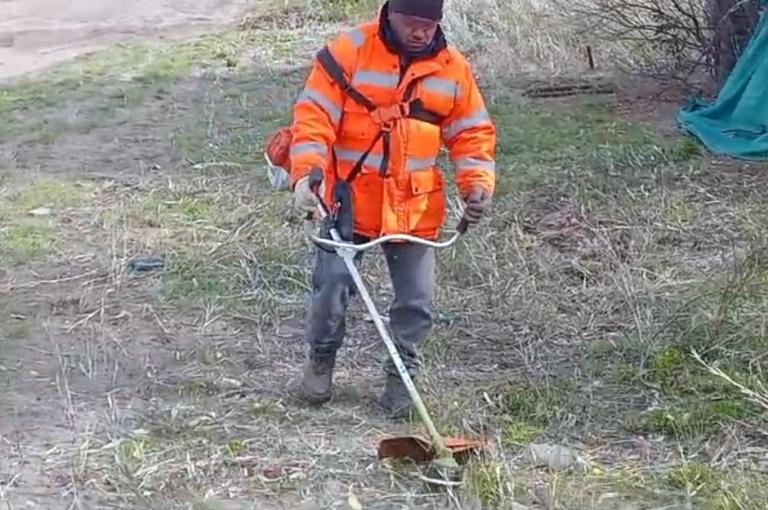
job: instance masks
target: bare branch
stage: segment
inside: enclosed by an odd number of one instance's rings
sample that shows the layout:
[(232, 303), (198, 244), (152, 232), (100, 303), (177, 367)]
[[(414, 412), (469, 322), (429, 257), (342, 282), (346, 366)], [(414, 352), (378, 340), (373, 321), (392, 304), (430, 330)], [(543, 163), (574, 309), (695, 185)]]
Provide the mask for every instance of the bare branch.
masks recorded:
[(692, 0), (562, 0), (562, 9), (569, 11), (582, 34), (590, 38), (598, 48), (601, 40), (611, 44), (622, 43), (627, 49), (626, 62), (615, 62), (619, 67), (669, 81), (690, 83), (691, 76), (706, 73), (720, 83), (729, 73), (750, 37), (759, 16), (758, 9), (753, 0), (708, 0), (704, 2)]

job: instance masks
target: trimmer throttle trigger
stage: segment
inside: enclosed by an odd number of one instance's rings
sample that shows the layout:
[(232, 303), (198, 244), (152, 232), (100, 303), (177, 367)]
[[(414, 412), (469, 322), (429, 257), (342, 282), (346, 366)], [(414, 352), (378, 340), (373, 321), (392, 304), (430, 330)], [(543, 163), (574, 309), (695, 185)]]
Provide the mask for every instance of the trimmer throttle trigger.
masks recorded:
[(324, 179), (324, 177), (322, 169), (316, 167), (311, 170), (309, 177), (309, 186), (311, 190), (314, 194), (319, 196), (320, 187)]

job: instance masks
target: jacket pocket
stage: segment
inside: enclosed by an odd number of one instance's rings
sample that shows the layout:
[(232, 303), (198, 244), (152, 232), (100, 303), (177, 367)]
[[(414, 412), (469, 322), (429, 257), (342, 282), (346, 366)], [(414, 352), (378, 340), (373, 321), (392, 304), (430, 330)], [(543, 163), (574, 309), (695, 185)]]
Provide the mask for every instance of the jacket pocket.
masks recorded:
[(417, 197), (423, 195), (443, 190), (444, 186), (444, 178), (442, 174), (439, 170), (432, 168), (410, 172), (410, 183), (411, 193), (413, 197)]
[(444, 191), (445, 185), (444, 176), (437, 168), (414, 171), (409, 174), (411, 196), (407, 209), (409, 230), (413, 232), (436, 230), (446, 219), (446, 200)]
[(356, 109), (345, 109), (342, 114), (339, 135), (339, 139), (346, 139), (358, 141), (368, 139), (372, 140), (375, 135), (375, 126), (372, 120), (370, 112), (365, 111), (363, 112)]
[[(372, 145), (378, 131), (372, 121), (370, 113), (351, 108), (344, 110), (340, 128), (335, 146), (337, 155), (340, 159), (340, 166), (344, 166), (348, 172)], [(378, 173), (382, 158), (381, 153), (377, 150), (373, 150), (368, 156), (361, 173)]]

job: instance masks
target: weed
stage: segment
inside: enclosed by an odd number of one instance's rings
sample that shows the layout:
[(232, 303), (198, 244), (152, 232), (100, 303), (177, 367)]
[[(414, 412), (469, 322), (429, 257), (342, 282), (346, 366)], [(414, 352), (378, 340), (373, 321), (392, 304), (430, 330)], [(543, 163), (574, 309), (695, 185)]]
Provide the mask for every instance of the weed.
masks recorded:
[(515, 497), (515, 486), (512, 478), (503, 462), (489, 457), (479, 457), (472, 460), (465, 469), (463, 482), (465, 487), (466, 495), (471, 498), (475, 498), (493, 509), (505, 501), (509, 501)]
[(541, 428), (527, 423), (508, 420), (504, 426), (502, 437), (505, 443), (511, 446), (518, 446), (535, 442), (541, 436), (543, 432)]
[(503, 403), (503, 412), (514, 419), (524, 420), (536, 425), (546, 425), (557, 412), (565, 397), (563, 388), (547, 385), (549, 384), (539, 385), (524, 383), (520, 384), (512, 383), (506, 388)]

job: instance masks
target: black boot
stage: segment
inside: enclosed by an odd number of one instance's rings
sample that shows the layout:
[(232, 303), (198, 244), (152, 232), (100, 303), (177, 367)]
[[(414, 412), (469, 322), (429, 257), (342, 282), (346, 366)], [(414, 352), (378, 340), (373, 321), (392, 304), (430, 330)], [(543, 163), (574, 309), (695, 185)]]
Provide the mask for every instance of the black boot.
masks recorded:
[(379, 406), (394, 419), (399, 420), (411, 419), (414, 408), (413, 403), (408, 390), (402, 380), (398, 375), (387, 375), (385, 390), (378, 401)]
[(335, 363), (335, 356), (320, 356), (312, 352), (308, 361), (305, 366), (301, 388), (305, 398), (312, 404), (320, 405), (330, 401), (332, 394), (332, 376)]

